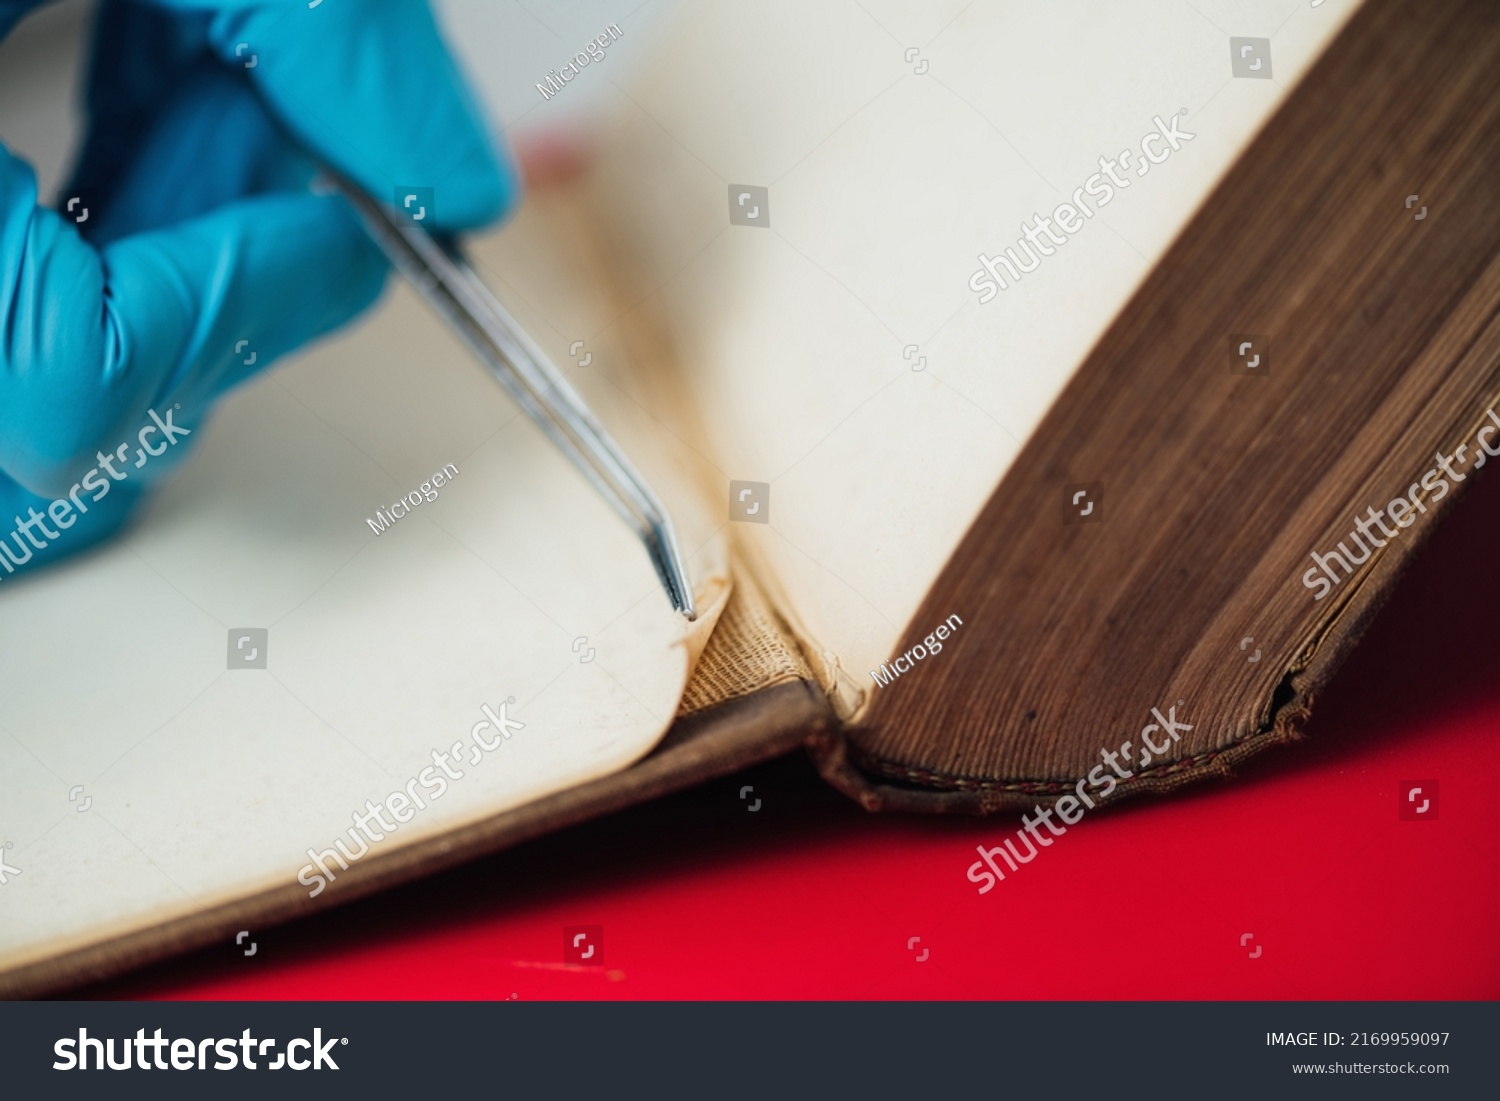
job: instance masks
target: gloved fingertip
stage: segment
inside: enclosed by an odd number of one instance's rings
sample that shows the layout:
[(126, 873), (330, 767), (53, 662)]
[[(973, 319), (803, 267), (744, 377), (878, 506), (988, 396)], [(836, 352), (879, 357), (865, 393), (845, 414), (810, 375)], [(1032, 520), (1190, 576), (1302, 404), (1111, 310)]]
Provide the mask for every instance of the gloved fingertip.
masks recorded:
[(437, 223), (441, 228), (454, 231), (481, 229), (506, 217), (519, 203), (522, 191), (521, 178), (511, 158), (503, 154), (488, 155), (488, 149), (478, 152), (443, 178), (435, 188)]

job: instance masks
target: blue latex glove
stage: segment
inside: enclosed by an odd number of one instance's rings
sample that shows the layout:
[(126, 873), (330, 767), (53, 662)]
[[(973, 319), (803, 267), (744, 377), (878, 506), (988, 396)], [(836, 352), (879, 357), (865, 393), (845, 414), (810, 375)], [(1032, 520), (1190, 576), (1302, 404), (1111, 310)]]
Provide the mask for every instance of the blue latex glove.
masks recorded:
[[(137, 469), (138, 435), (156, 413), (194, 431), (216, 399), (281, 356), (347, 322), (377, 299), (387, 267), (343, 199), (307, 191), (313, 165), (296, 146), (302, 143), (386, 202), (398, 187), (434, 187), (436, 225), (453, 230), (475, 227), (499, 218), (518, 197), (516, 177), (495, 147), (423, 0), (170, 0), (107, 0), (101, 5), (88, 96), (90, 128), (75, 176), (58, 205), (78, 196), (72, 213), (38, 207), (34, 173), (0, 144), (0, 549), (35, 552), (29, 565), (51, 562), (116, 530), (146, 489), (181, 458), (194, 440), (189, 435)], [(70, 496), (89, 510), (64, 510), (72, 524), (47, 521), (41, 547), (11, 532), (14, 522)], [(127, 454), (111, 464), (128, 475), (95, 504), (79, 480), (128, 442)], [(39, 0), (0, 0), (1, 37)], [(144, 441), (154, 450), (165, 442), (159, 430)]]

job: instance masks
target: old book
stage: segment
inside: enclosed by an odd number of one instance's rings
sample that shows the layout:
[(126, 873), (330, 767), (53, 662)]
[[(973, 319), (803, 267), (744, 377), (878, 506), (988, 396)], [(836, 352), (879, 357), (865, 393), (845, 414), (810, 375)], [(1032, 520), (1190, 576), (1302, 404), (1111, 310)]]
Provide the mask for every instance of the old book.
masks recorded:
[[(1411, 555), (1483, 462), (1500, 358), (1494, 15), (1481, 3), (1301, 6), (1241, 54), (1191, 9), (1148, 23), (1106, 7), (1064, 29), (1045, 5), (956, 6), (926, 30), (930, 56), (907, 59), (878, 24), (850, 26), (843, 7), (685, 8), (652, 48), (657, 63), (626, 89), (590, 178), (533, 200), (477, 253), (488, 279), (559, 362), (674, 510), (704, 613), (692, 626), (672, 615), (632, 537), (404, 291), (363, 327), (266, 377), (228, 403), (191, 464), (125, 541), (57, 568), (0, 582), (0, 812), (11, 876), (0, 891), (0, 992), (48, 992), (320, 908), (806, 745), (829, 780), (873, 809), (978, 812), (1110, 801), (1222, 774), (1258, 750), (1288, 739)], [(383, 526), (374, 511), (414, 490), (422, 501)], [(265, 668), (236, 663), (249, 627)]]

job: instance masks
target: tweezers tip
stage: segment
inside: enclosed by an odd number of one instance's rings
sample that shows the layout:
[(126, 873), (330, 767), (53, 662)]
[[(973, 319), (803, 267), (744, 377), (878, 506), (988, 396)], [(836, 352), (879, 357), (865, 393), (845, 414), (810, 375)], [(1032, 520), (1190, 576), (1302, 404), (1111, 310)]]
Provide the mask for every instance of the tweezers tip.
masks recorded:
[(691, 581), (669, 520), (659, 513), (642, 534), (660, 581), (673, 608), (690, 622), (696, 621), (697, 614)]

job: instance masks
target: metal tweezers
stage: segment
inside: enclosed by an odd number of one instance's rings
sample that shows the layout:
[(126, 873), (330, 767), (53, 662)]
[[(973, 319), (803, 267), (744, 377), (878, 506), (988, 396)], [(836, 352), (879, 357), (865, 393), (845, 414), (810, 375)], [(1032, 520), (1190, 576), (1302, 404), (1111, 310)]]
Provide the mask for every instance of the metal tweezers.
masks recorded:
[(371, 236), (393, 264), (452, 327), (526, 413), (598, 489), (615, 511), (639, 534), (674, 609), (692, 620), (697, 617), (690, 580), (667, 512), (660, 500), (552, 363), (478, 277), (455, 240), (439, 237), (412, 218), (403, 218), (325, 165), (322, 172), (361, 215)]

